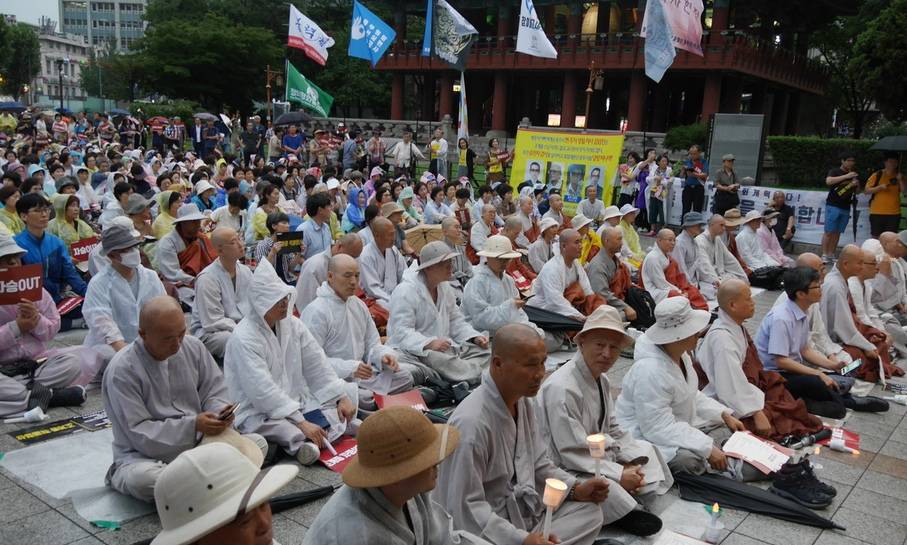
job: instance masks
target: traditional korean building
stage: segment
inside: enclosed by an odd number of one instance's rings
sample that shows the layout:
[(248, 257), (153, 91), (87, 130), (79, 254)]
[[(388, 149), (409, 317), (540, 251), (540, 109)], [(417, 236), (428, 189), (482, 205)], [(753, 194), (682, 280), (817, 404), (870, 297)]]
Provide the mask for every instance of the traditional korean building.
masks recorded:
[[(810, 34), (831, 16), (847, 10), (852, 2), (825, 0), (786, 3), (775, 0), (704, 0), (702, 57), (681, 51), (659, 85), (644, 76), (644, 40), (638, 37), (646, 0), (616, 0), (587, 3), (569, 1), (533, 0), (545, 30), (560, 54), (557, 60), (537, 58), (514, 52), (520, 5), (516, 0), (449, 0), (477, 29), (480, 33), (466, 64), (470, 132), (482, 134), (490, 130), (512, 133), (522, 117), (528, 117), (532, 125), (654, 131), (707, 119), (714, 113), (763, 113), (771, 134), (793, 134), (810, 123), (828, 82), (828, 69), (810, 57)], [(436, 121), (448, 115), (456, 119), (459, 74), (435, 58), (420, 56), (426, 2), (397, 1), (394, 21), (398, 38), (376, 68), (393, 73), (391, 118)]]

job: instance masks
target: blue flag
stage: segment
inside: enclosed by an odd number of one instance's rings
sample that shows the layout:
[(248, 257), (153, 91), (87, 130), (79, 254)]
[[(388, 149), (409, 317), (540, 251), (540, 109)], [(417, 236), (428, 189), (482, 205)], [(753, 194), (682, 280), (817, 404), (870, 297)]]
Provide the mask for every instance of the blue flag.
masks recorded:
[(421, 56), (431, 56), (432, 44), (432, 34), (433, 12), (433, 6), (434, 0), (427, 0), (426, 23), (423, 40), (423, 44)]
[(654, 0), (647, 3), (644, 19), (643, 30), (645, 39), (644, 50), (646, 75), (655, 82), (660, 82), (665, 72), (671, 65), (676, 55), (674, 44), (673, 30), (668, 20), (661, 0)]
[(356, 0), (353, 2), (353, 15), (348, 56), (369, 60), (374, 67), (395, 39), (396, 33), (392, 28)]

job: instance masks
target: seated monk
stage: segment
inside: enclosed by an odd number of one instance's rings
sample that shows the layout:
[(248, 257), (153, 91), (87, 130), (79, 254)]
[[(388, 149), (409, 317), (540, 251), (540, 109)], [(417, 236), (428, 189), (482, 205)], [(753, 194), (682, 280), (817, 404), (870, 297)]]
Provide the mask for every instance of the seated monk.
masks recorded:
[(640, 318), (637, 307), (649, 314), (652, 309), (643, 301), (639, 301), (637, 297), (628, 296), (632, 288), (637, 289), (644, 294), (643, 290), (633, 284), (629, 268), (620, 258), (620, 254), (623, 243), (623, 230), (617, 227), (606, 223), (599, 231), (602, 241), (602, 250), (586, 266), (586, 272), (593, 291), (603, 297), (607, 304), (615, 308), (621, 316), (622, 320), (628, 321), (633, 327), (643, 330), (651, 324), (650, 318)]
[(833, 270), (826, 275), (822, 288), (821, 310), (832, 341), (842, 344), (846, 352), (854, 359), (862, 359), (862, 365), (854, 371), (852, 376), (870, 382), (877, 382), (881, 378), (880, 361), (885, 377), (904, 375), (904, 371), (890, 362), (888, 337), (884, 332), (860, 322), (857, 317), (854, 303), (848, 288), (847, 279), (858, 274), (862, 268), (863, 251), (856, 245), (847, 245), (843, 249)]
[(641, 284), (652, 296), (656, 304), (670, 297), (681, 296), (688, 298), (692, 307), (701, 310), (709, 310), (708, 304), (697, 288), (691, 284), (672, 255), (675, 244), (675, 234), (669, 229), (663, 229), (658, 232), (655, 245), (646, 256), (643, 262), (640, 277)]
[[(562, 196), (556, 193), (551, 193), (548, 198), (548, 202), (549, 208), (542, 217), (542, 221), (549, 219), (553, 220), (556, 224), (558, 228), (557, 232), (570, 227), (570, 220), (563, 212), (563, 201)], [(540, 228), (540, 232), (545, 230)]]
[(839, 419), (845, 416), (847, 407), (858, 411), (874, 412), (888, 410), (887, 402), (871, 397), (853, 397), (847, 392), (854, 379), (833, 372), (839, 370), (845, 365), (843, 361), (832, 360), (812, 347), (809, 341), (809, 319), (806, 312), (823, 297), (820, 273), (812, 267), (804, 266), (785, 271), (784, 280), (787, 299), (784, 303), (774, 306), (764, 318), (755, 339), (756, 348), (761, 361), (767, 369), (776, 371), (786, 379), (785, 386), (794, 396), (803, 400), (811, 413), (830, 418)]
[(746, 218), (741, 215), (739, 209), (734, 208), (725, 212), (724, 217), (726, 221), (727, 249), (740, 265), (752, 286), (773, 290), (781, 289), (781, 277), (784, 268), (768, 266), (755, 270), (750, 268), (738, 249), (737, 236), (738, 227), (747, 222)]
[(157, 259), (158, 271), (165, 281), (173, 283), (177, 288), (181, 302), (191, 308), (195, 295), (194, 286), (197, 275), (209, 265), (214, 262), (218, 255), (216, 250), (208, 238), (201, 230), (201, 224), (206, 218), (194, 204), (188, 204), (179, 208), (176, 219), (173, 220), (173, 229), (157, 243)]
[(529, 263), (535, 273), (538, 274), (546, 262), (552, 258), (555, 254), (554, 244), (560, 230), (556, 220), (549, 217), (542, 219), (539, 227), (540, 231), (540, 235), (530, 246), (528, 250), (528, 257)]
[(511, 259), (505, 272), (514, 279), (517, 288), (524, 294), (528, 293), (532, 286), (532, 282), (536, 279), (537, 274), (524, 260), (525, 251), (520, 247), (518, 242), (522, 232), (522, 226), (521, 221), (515, 214), (506, 218), (502, 229), (501, 234), (509, 239), (512, 246), (522, 255), (516, 259)]
[(360, 283), (363, 293), (359, 295), (366, 303), (377, 326), (381, 328), (386, 327), (391, 294), (403, 278), (403, 274), (406, 268), (405, 260), (395, 245), (395, 230), (391, 221), (383, 217), (376, 217), (371, 224), (371, 229), (374, 236), (374, 241), (365, 245), (359, 258), (361, 274)]
[(532, 306), (580, 321), (585, 321), (586, 317), (600, 305), (605, 304), (604, 299), (593, 291), (586, 273), (578, 261), (581, 250), (581, 234), (573, 229), (567, 229), (560, 234), (560, 254), (547, 262), (538, 276), (535, 285), (535, 296), (531, 301)]
[(470, 229), (470, 233), (469, 242), (466, 247), (467, 256), (472, 265), (477, 265), (480, 260), (477, 254), (483, 250), (486, 239), (491, 236), (498, 234), (498, 228), (495, 223), (496, 214), (496, 210), (494, 206), (490, 204), (486, 204), (481, 207), (481, 212), (480, 221), (475, 222)]
[(301, 313), (316, 297), (317, 290), (327, 278), (328, 264), (332, 256), (340, 254), (346, 254), (357, 260), (363, 251), (363, 241), (356, 233), (346, 233), (333, 243), (329, 250), (315, 255), (306, 260), (301, 268), (296, 287), (296, 310)]
[(709, 219), (707, 229), (695, 237), (695, 243), (700, 253), (700, 285), (704, 282), (720, 285), (724, 281), (735, 278), (748, 283), (748, 277), (740, 263), (728, 249), (722, 237), (726, 232), (727, 221), (721, 214), (714, 214)]
[(709, 382), (701, 391), (733, 410), (735, 416), (752, 432), (778, 442), (787, 436), (801, 437), (822, 430), (822, 423), (817, 417), (810, 415), (806, 405), (802, 399), (796, 399), (785, 387), (786, 381), (778, 372), (764, 369), (751, 336), (743, 326), (744, 322), (753, 316), (755, 307), (749, 286), (743, 280), (731, 279), (722, 283), (717, 292), (719, 306), (718, 317), (705, 336), (697, 351), (698, 361)]
[(232, 404), (221, 372), (201, 341), (186, 335), (185, 319), (179, 303), (169, 296), (159, 296), (144, 303), (139, 318), (139, 337), (116, 354), (104, 374), (102, 393), (105, 410), (112, 424), (113, 438), (113, 462), (107, 474), (107, 483), (118, 491), (145, 501), (153, 500), (156, 481), (167, 465), (185, 451), (210, 440), (227, 442), (262, 461), (268, 445), (262, 436), (251, 434), (241, 439), (233, 429), (234, 419), (230, 410)]
[(400, 368), (394, 350), (382, 344), (376, 327), (365, 305), (355, 294), (359, 285), (359, 267), (357, 261), (349, 255), (339, 254), (330, 258), (327, 279), (317, 290), (317, 297), (301, 314), (300, 318), (308, 327), (317, 344), (323, 348), (328, 362), (342, 380), (358, 384), (359, 404), (367, 410), (377, 410), (373, 394), (398, 394), (412, 389), (413, 379), (410, 373)]
[(672, 256), (688, 279), (691, 284), (697, 287), (705, 298), (710, 301), (715, 301), (719, 282), (711, 273), (704, 254), (700, 251), (695, 239), (703, 232), (706, 222), (702, 214), (691, 210), (683, 217), (682, 230), (676, 237), (676, 244)]
[(539, 225), (537, 220), (532, 217), (533, 209), (535, 204), (531, 196), (520, 196), (518, 210), (514, 216), (519, 219), (521, 226), (521, 231), (516, 241), (519, 248), (527, 250), (532, 242), (533, 242), (539, 237)]

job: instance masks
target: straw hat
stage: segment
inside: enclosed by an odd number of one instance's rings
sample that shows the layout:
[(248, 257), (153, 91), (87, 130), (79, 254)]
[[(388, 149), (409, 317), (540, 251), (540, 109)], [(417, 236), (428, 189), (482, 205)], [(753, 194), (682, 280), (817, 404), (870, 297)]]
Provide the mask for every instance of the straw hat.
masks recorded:
[(547, 230), (553, 227), (559, 227), (558, 223), (555, 219), (548, 217), (542, 219), (539, 225), (539, 233), (543, 233)]
[(763, 219), (763, 215), (757, 210), (751, 210), (745, 215), (743, 219), (743, 223), (748, 223), (757, 220), (761, 221)]
[(455, 252), (451, 252), (447, 244), (442, 241), (432, 241), (421, 248), (419, 256), (419, 265), (416, 270), (420, 271), (439, 263), (456, 258), (458, 254)]
[(571, 220), (571, 227), (576, 230), (578, 230), (587, 225), (592, 223), (592, 219), (588, 218), (581, 213), (577, 213)]
[(594, 330), (606, 330), (615, 332), (623, 335), (625, 344), (630, 344), (634, 339), (626, 333), (618, 310), (611, 306), (607, 305), (601, 305), (587, 318), (581, 331), (575, 336), (578, 341), (587, 333)]
[(381, 205), (380, 212), (383, 217), (388, 218), (392, 215), (396, 213), (403, 213), (405, 210), (399, 205), (395, 202), (388, 202)]
[(711, 316), (709, 312), (692, 308), (687, 297), (677, 296), (664, 299), (655, 308), (655, 324), (646, 330), (645, 335), (654, 343), (660, 345), (671, 343), (690, 337), (699, 333), (708, 326)]
[(616, 205), (612, 205), (605, 208), (603, 217), (603, 221), (606, 221), (612, 218), (619, 217), (623, 216), (622, 215), (621, 211)]
[(383, 486), (402, 481), (438, 464), (453, 452), (459, 441), (459, 434), (456, 428), (449, 425), (433, 424), (420, 412), (410, 407), (396, 406), (383, 409), (366, 418), (357, 432), (358, 454), (343, 471), (342, 478), (346, 485), (356, 488), (370, 488)]
[(776, 210), (770, 207), (765, 209), (762, 212), (762, 218), (765, 219), (770, 219), (780, 215), (780, 212)]
[(295, 478), (299, 468), (294, 464), (278, 464), (260, 472), (258, 467), (235, 448), (225, 443), (213, 442), (183, 452), (164, 469), (154, 487), (155, 502), (163, 530), (151, 543), (155, 545), (184, 545), (195, 541), (224, 526), (267, 501), (279, 490)]
[(521, 257), (521, 253), (513, 249), (510, 239), (502, 235), (495, 235), (487, 238), (483, 250), (476, 253), (480, 256), (502, 259), (511, 259)]
[(726, 221), (726, 225), (729, 227), (735, 227), (741, 225), (745, 222), (739, 209), (733, 208), (728, 210), (724, 213), (724, 217)]

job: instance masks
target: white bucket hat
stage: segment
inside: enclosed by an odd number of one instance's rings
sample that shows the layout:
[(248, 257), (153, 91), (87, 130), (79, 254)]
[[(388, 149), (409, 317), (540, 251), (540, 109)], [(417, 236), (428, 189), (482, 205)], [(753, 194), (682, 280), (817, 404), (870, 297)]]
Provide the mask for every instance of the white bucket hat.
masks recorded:
[(419, 265), (416, 270), (420, 271), (439, 263), (456, 258), (458, 254), (450, 251), (450, 249), (444, 241), (432, 241), (421, 248), (419, 256)]
[(711, 316), (709, 312), (692, 308), (688, 299), (680, 296), (666, 298), (655, 307), (655, 324), (646, 330), (645, 335), (654, 343), (660, 345), (671, 343), (690, 337), (699, 333), (708, 326)]
[(603, 217), (603, 221), (607, 221), (609, 219), (616, 217), (622, 217), (621, 209), (614, 205), (612, 205), (605, 208)]
[(203, 179), (196, 183), (194, 190), (196, 195), (202, 195), (205, 191), (217, 189), (208, 181)]
[(276, 492), (296, 477), (299, 468), (294, 464), (279, 464), (260, 471), (258, 467), (235, 448), (222, 442), (212, 442), (183, 452), (164, 469), (155, 485), (154, 496), (163, 531), (152, 541), (152, 545), (183, 545), (194, 542), (200, 538), (228, 524), (240, 516), (268, 501)]
[(577, 213), (571, 221), (571, 227), (576, 230), (578, 230), (587, 225), (593, 222), (593, 220), (585, 216), (581, 213)]
[(553, 227), (559, 227), (558, 222), (552, 218), (548, 217), (542, 219), (539, 225), (539, 233), (543, 233), (549, 229)]
[(0, 257), (4, 257), (10, 255), (18, 255), (27, 253), (26, 250), (17, 245), (15, 240), (10, 236), (6, 234), (2, 234), (0, 237)]
[(177, 212), (177, 216), (172, 223), (175, 223), (191, 221), (201, 221), (208, 218), (200, 212), (198, 206), (192, 203), (188, 204), (185, 204), (180, 207)]
[(611, 306), (605, 305), (601, 305), (593, 311), (586, 320), (581, 331), (575, 336), (578, 341), (587, 333), (594, 330), (603, 330), (612, 331), (623, 335), (626, 344), (630, 344), (634, 339), (626, 333), (618, 310)]
[(513, 249), (510, 239), (502, 235), (495, 235), (487, 238), (482, 251), (476, 252), (479, 256), (503, 259), (511, 259), (521, 257), (521, 253)]
[(619, 210), (621, 216), (624, 216), (631, 213), (638, 212), (639, 212), (639, 209), (635, 207), (630, 204), (624, 204)]

